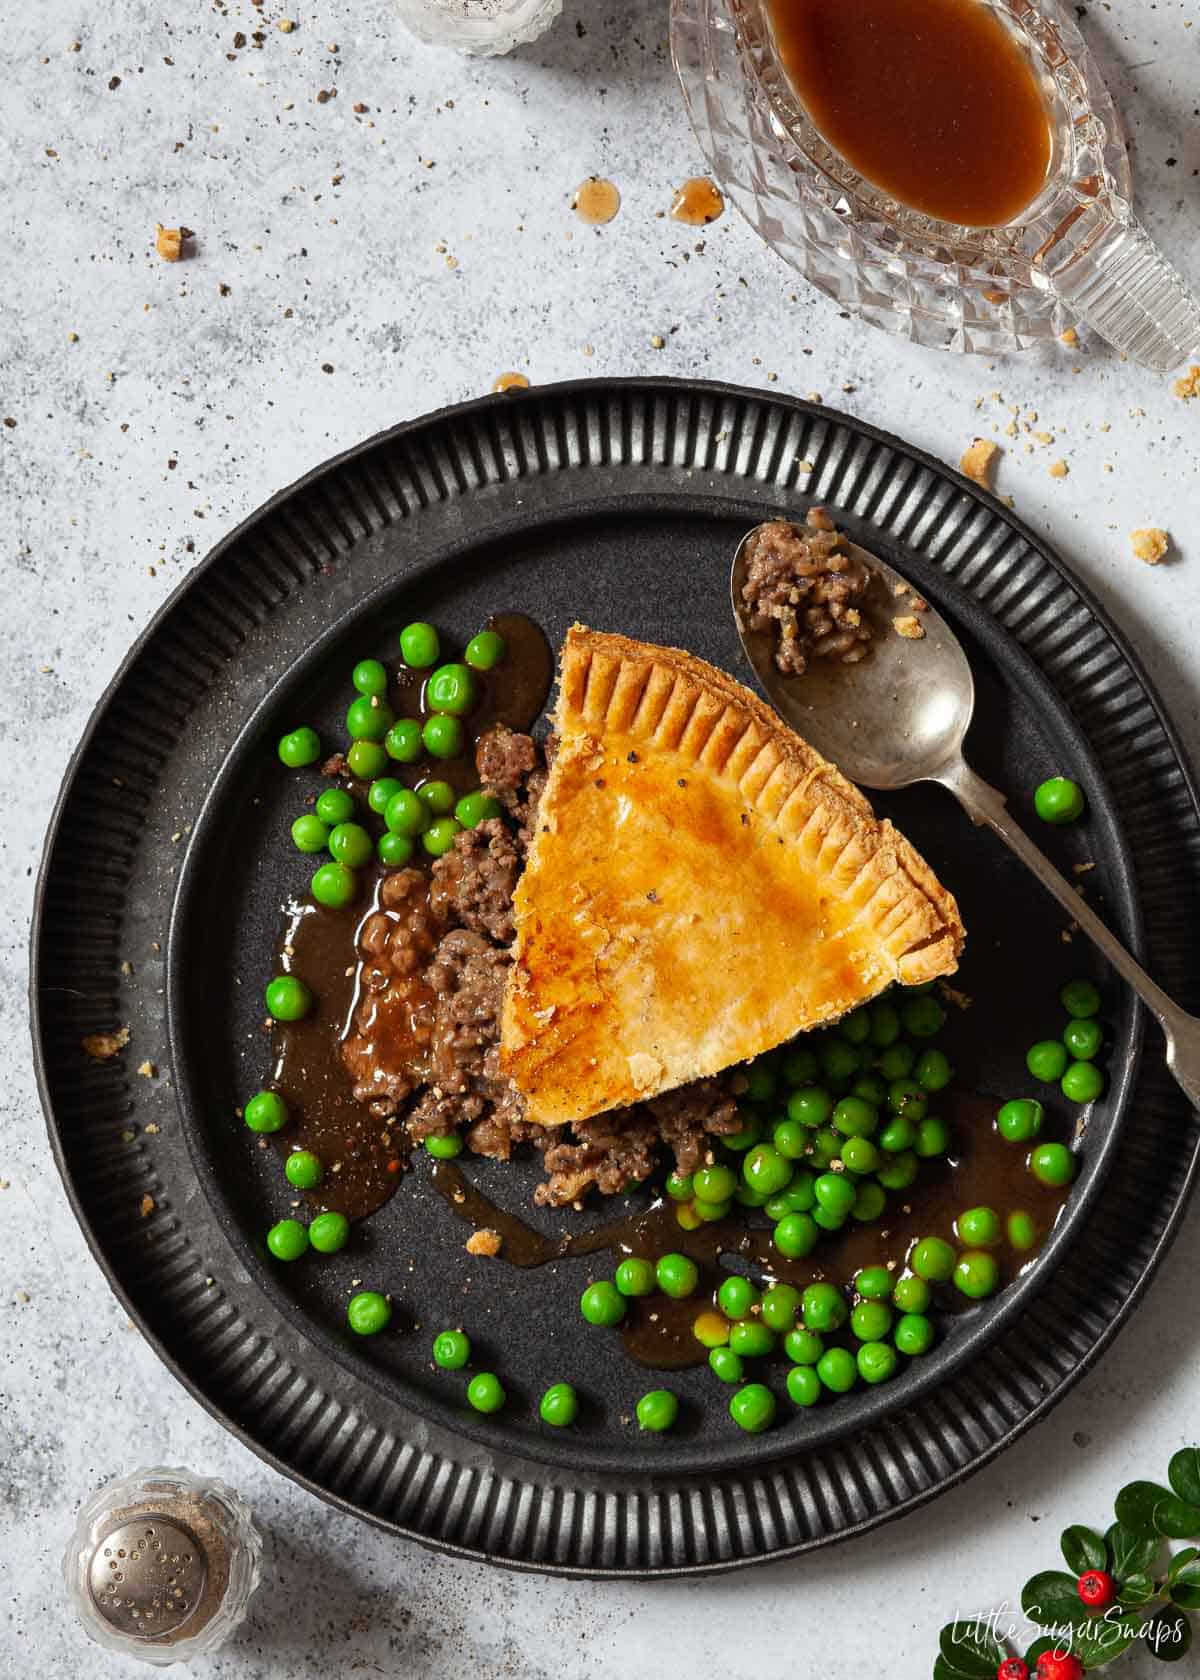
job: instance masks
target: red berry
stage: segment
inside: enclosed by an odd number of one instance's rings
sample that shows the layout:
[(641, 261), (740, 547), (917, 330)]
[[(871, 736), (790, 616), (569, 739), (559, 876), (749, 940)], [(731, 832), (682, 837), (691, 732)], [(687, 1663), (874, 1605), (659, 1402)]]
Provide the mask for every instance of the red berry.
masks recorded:
[(1081, 1662), (1073, 1653), (1054, 1650), (1042, 1654), (1038, 1659), (1035, 1672), (1037, 1680), (1082, 1680), (1085, 1672)]
[(1078, 1594), (1084, 1605), (1091, 1609), (1101, 1610), (1106, 1608), (1116, 1599), (1117, 1585), (1111, 1574), (1101, 1570), (1090, 1570), (1079, 1576), (1077, 1584)]
[(1026, 1663), (1020, 1658), (1013, 1657), (1008, 1659), (1001, 1663), (997, 1671), (996, 1680), (1030, 1680), (1030, 1671)]

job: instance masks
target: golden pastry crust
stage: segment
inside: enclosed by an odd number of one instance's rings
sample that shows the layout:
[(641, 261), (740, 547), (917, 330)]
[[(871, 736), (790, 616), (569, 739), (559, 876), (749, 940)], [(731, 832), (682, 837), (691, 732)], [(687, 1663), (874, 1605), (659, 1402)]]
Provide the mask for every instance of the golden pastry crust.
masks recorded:
[(551, 1126), (645, 1099), (746, 1060), (875, 996), (896, 979), (912, 985), (954, 971), (964, 936), (957, 906), (921, 857), (842, 775), (739, 683), (689, 654), (575, 626), (564, 644), (556, 727), (560, 738), (515, 904), (517, 936), (502, 1018), (501, 1063), (527, 1100), (529, 1120)]

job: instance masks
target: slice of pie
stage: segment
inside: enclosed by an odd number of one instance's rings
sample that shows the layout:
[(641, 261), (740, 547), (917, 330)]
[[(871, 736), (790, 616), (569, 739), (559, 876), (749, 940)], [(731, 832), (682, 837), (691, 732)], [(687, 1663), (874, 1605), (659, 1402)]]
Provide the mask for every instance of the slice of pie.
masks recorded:
[(878, 821), (862, 794), (742, 685), (688, 653), (574, 627), (564, 646), (555, 723), (559, 738), (527, 862), (515, 895), (516, 941), (502, 1017), (501, 1064), (527, 1100), (528, 1118), (548, 1127), (637, 1102), (753, 1057), (872, 998), (895, 981), (913, 985), (954, 971), (964, 935), (956, 904), (912, 846), (887, 821)]

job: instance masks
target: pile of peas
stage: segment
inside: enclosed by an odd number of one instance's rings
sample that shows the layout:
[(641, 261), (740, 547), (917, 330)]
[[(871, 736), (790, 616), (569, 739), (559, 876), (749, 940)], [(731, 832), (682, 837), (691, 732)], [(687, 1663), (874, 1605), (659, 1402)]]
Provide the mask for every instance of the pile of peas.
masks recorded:
[(883, 1215), (889, 1191), (906, 1191), (918, 1176), (922, 1160), (944, 1155), (950, 1143), (947, 1124), (931, 1110), (931, 1100), (953, 1080), (953, 1070), (946, 1054), (932, 1043), (946, 1021), (944, 1009), (929, 985), (905, 989), (851, 1012), (827, 1032), (804, 1035), (789, 1047), (757, 1058), (746, 1070), (739, 1132), (721, 1139), (720, 1158), (688, 1177), (670, 1176), (665, 1191), (677, 1202), (676, 1219), (685, 1230), (724, 1218), (735, 1204), (762, 1211), (774, 1225), (773, 1244), (786, 1259), (803, 1259), (827, 1235), (851, 1221), (871, 1223)]
[[(1027, 1053), (1026, 1064), (1032, 1076), (1044, 1083), (1057, 1082), (1064, 1098), (1082, 1105), (1099, 1097), (1104, 1089), (1104, 1074), (1093, 1062), (1104, 1044), (1104, 1033), (1097, 1019), (1103, 1000), (1092, 981), (1084, 978), (1067, 981), (1058, 995), (1068, 1017), (1059, 1039), (1039, 1040)], [(1026, 1164), (1033, 1177), (1048, 1187), (1065, 1187), (1073, 1181), (1077, 1167), (1076, 1155), (1062, 1142), (1039, 1141), (1046, 1113), (1041, 1102), (1034, 1098), (1014, 1098), (1003, 1104), (996, 1115), (996, 1130), (1007, 1143), (1030, 1146)]]

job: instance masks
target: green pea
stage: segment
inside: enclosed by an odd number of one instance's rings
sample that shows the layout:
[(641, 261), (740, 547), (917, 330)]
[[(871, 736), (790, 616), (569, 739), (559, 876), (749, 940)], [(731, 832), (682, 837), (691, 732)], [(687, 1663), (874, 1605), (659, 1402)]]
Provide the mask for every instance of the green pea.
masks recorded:
[(908, 1254), (908, 1265), (917, 1276), (930, 1283), (947, 1281), (952, 1277), (956, 1259), (955, 1251), (951, 1244), (938, 1237), (931, 1236), (919, 1239)]
[(416, 719), (406, 718), (396, 721), (383, 739), (386, 756), (397, 762), (404, 763), (416, 763), (422, 755), (423, 747), (421, 724)]
[(677, 1204), (674, 1211), (677, 1225), (687, 1231), (697, 1230), (703, 1222), (698, 1211), (700, 1205), (694, 1201), (684, 1204)]
[(788, 1396), (794, 1404), (804, 1407), (811, 1407), (820, 1399), (821, 1383), (817, 1371), (810, 1366), (794, 1365), (787, 1372), (785, 1385)]
[(338, 1252), (345, 1247), (349, 1237), (349, 1221), (341, 1212), (327, 1211), (315, 1216), (308, 1227), (311, 1245), (314, 1250), (326, 1254)]
[(491, 670), (503, 659), (506, 649), (505, 641), (499, 633), (491, 629), (487, 629), (478, 633), (468, 642), (464, 651), (464, 659), (472, 669), (485, 672)]
[(914, 1311), (905, 1314), (897, 1321), (893, 1333), (893, 1338), (896, 1348), (906, 1356), (918, 1357), (928, 1352), (933, 1345), (935, 1338), (935, 1331), (931, 1320), (920, 1312)]
[(554, 1428), (568, 1427), (576, 1421), (579, 1409), (578, 1396), (572, 1386), (564, 1381), (550, 1386), (542, 1396), (539, 1405), (539, 1414), (543, 1422)]
[(463, 750), (465, 742), (464, 729), (459, 717), (441, 713), (436, 713), (427, 718), (422, 728), (422, 740), (425, 751), (433, 758), (445, 760), (459, 756)]
[(854, 1011), (842, 1018), (836, 1025), (835, 1029), (839, 1036), (854, 1045), (860, 1045), (868, 1040), (870, 1033), (870, 1019), (868, 1010), (863, 1008)]
[(274, 1257), (282, 1261), (291, 1262), (301, 1257), (309, 1247), (309, 1235), (304, 1225), (295, 1219), (287, 1218), (278, 1222), (269, 1229), (266, 1236), (267, 1247)]
[(896, 1116), (912, 1121), (915, 1125), (925, 1116), (928, 1101), (927, 1094), (914, 1079), (897, 1079), (889, 1085), (887, 1098), (889, 1107)]
[(339, 862), (329, 862), (317, 869), (310, 880), (310, 891), (313, 898), (320, 904), (333, 908), (343, 908), (352, 903), (357, 894), (358, 884), (353, 870)]
[(858, 1186), (854, 1205), (851, 1211), (851, 1217), (862, 1223), (871, 1223), (880, 1218), (886, 1208), (886, 1195), (882, 1187), (875, 1182), (867, 1181)]
[(748, 1109), (739, 1110), (741, 1125), (737, 1132), (723, 1135), (721, 1141), (726, 1150), (743, 1154), (762, 1138), (765, 1129), (762, 1115)]
[(933, 995), (927, 994), (905, 999), (900, 1011), (904, 1032), (914, 1038), (929, 1038), (934, 1036), (943, 1028), (946, 1018), (946, 1011)]
[(1071, 1151), (1060, 1143), (1043, 1143), (1036, 1146), (1031, 1152), (1028, 1159), (1029, 1170), (1038, 1181), (1050, 1187), (1061, 1187), (1070, 1183), (1075, 1176), (1076, 1160)]
[(858, 1376), (858, 1367), (854, 1356), (846, 1348), (834, 1347), (826, 1350), (817, 1363), (816, 1370), (819, 1379), (823, 1386), (836, 1393), (847, 1393), (854, 1387)]
[(819, 1052), (821, 1067), (825, 1077), (836, 1084), (847, 1082), (860, 1071), (859, 1058), (855, 1048), (839, 1038), (830, 1038), (824, 1042)]
[(460, 1330), (452, 1330), (441, 1331), (434, 1339), (432, 1346), (432, 1355), (434, 1363), (441, 1369), (452, 1370), (461, 1369), (469, 1362), (471, 1351), (471, 1344), (467, 1335)]
[(677, 1420), (679, 1408), (678, 1398), (668, 1390), (661, 1389), (648, 1392), (639, 1399), (636, 1405), (636, 1415), (639, 1428), (644, 1431), (658, 1433), (671, 1429)]
[(935, 1093), (945, 1088), (953, 1079), (953, 1069), (947, 1056), (939, 1049), (927, 1049), (918, 1057), (913, 1071), (916, 1081), (926, 1092)]
[(735, 1321), (730, 1327), (729, 1345), (741, 1358), (752, 1358), (765, 1357), (773, 1351), (776, 1344), (776, 1336), (769, 1326), (757, 1318), (749, 1317)]
[(780, 1254), (789, 1259), (802, 1259), (815, 1247), (821, 1233), (813, 1216), (805, 1212), (790, 1212), (776, 1224), (773, 1235), (773, 1244)]
[(860, 1301), (851, 1311), (849, 1321), (851, 1332), (859, 1342), (877, 1342), (890, 1331), (894, 1317), (892, 1307), (883, 1301)]
[(1063, 1007), (1070, 1018), (1077, 1019), (1089, 1018), (1098, 1014), (1101, 1007), (1100, 993), (1094, 984), (1088, 979), (1074, 979), (1066, 983), (1062, 988), (1059, 995)]
[(1017, 1143), (1030, 1141), (1039, 1135), (1043, 1124), (1044, 1111), (1041, 1103), (1034, 1099), (1011, 1099), (1003, 1104), (997, 1113), (996, 1124), (999, 1134), (1006, 1142)]
[(928, 1309), (932, 1300), (932, 1291), (928, 1282), (924, 1279), (913, 1274), (906, 1274), (896, 1281), (893, 1293), (894, 1304), (905, 1314), (924, 1314)]
[(949, 1147), (950, 1139), (949, 1128), (941, 1118), (931, 1116), (922, 1120), (918, 1126), (913, 1147), (918, 1157), (923, 1159), (936, 1157), (945, 1154)]
[(763, 1384), (751, 1383), (737, 1390), (729, 1401), (729, 1413), (734, 1422), (747, 1433), (762, 1433), (774, 1422), (777, 1409), (776, 1399), (772, 1391)]
[(352, 774), (359, 779), (368, 782), (381, 774), (387, 766), (388, 758), (384, 747), (378, 743), (364, 739), (360, 739), (353, 742), (346, 755), (347, 765)]
[(414, 842), (409, 836), (386, 831), (379, 836), (376, 846), (377, 854), (381, 863), (390, 868), (402, 867), (410, 862), (414, 851)]
[(713, 1165), (699, 1168), (692, 1179), (695, 1197), (701, 1202), (716, 1203), (729, 1201), (738, 1187), (738, 1178), (732, 1168), (722, 1165)]
[(400, 644), (401, 654), (406, 664), (415, 669), (427, 669), (435, 664), (440, 654), (440, 641), (436, 629), (426, 622), (416, 621), (405, 626), (400, 633)]
[(361, 825), (354, 823), (344, 823), (334, 827), (329, 836), (329, 848), (332, 858), (350, 868), (359, 868), (369, 862), (373, 854), (373, 847), (370, 835)]
[(808, 1159), (811, 1166), (819, 1170), (823, 1170), (829, 1167), (832, 1161), (839, 1158), (842, 1142), (840, 1135), (828, 1127), (823, 1127), (814, 1134)]
[(895, 1374), (899, 1361), (895, 1348), (880, 1341), (867, 1341), (858, 1348), (856, 1359), (858, 1374), (867, 1384), (874, 1385), (890, 1380)]
[(458, 835), (463, 832), (460, 824), (451, 816), (437, 818), (421, 836), (421, 841), (424, 848), (431, 856), (441, 857), (451, 850)]
[(1046, 823), (1057, 826), (1073, 823), (1081, 816), (1085, 808), (1085, 799), (1082, 789), (1073, 781), (1067, 778), (1056, 776), (1043, 781), (1036, 789), (1034, 795), (1034, 807), (1037, 815)]
[(355, 800), (349, 792), (341, 788), (334, 787), (324, 790), (317, 798), (315, 804), (315, 812), (320, 821), (330, 828), (350, 820), (354, 817), (356, 810)]
[(280, 761), (288, 768), (303, 768), (313, 763), (320, 757), (321, 746), (319, 737), (315, 731), (308, 727), (300, 727), (286, 734), (279, 740), (277, 750)]
[(772, 1134), (772, 1146), (787, 1160), (796, 1160), (802, 1158), (807, 1152), (810, 1142), (810, 1134), (808, 1128), (797, 1121), (784, 1118), (774, 1128)]
[(820, 1335), (804, 1326), (798, 1324), (784, 1337), (784, 1350), (789, 1360), (798, 1365), (815, 1365), (824, 1351), (824, 1342)]
[(813, 1174), (805, 1169), (798, 1169), (791, 1183), (783, 1190), (769, 1200), (765, 1207), (768, 1217), (775, 1222), (792, 1212), (808, 1212), (814, 1207), (816, 1199), (813, 1187), (814, 1181)]
[(858, 1097), (846, 1096), (837, 1102), (832, 1112), (832, 1125), (841, 1134), (852, 1137), (865, 1137), (878, 1130), (879, 1120), (878, 1111), (870, 1104)]
[(888, 1157), (876, 1173), (877, 1180), (885, 1189), (892, 1190), (905, 1189), (914, 1182), (919, 1170), (919, 1160), (913, 1151), (907, 1150)]
[(955, 1230), (959, 1240), (968, 1248), (990, 1248), (998, 1245), (1002, 1239), (1002, 1225), (998, 1214), (991, 1207), (977, 1206), (966, 1210), (955, 1220)]
[(368, 790), (367, 803), (373, 813), (382, 816), (390, 799), (403, 790), (404, 784), (394, 777), (382, 777), (374, 780)]
[(329, 828), (315, 814), (303, 814), (291, 824), (291, 836), (293, 843), (300, 852), (308, 854), (317, 853), (324, 849), (329, 837)]
[(391, 706), (377, 696), (360, 695), (349, 706), (346, 716), (346, 730), (353, 741), (382, 742), (396, 720)]
[(461, 717), (471, 711), (477, 700), (476, 680), (469, 667), (460, 663), (450, 663), (435, 670), (427, 681), (425, 692), (426, 705), (432, 712)]
[(844, 1166), (848, 1172), (860, 1175), (873, 1172), (879, 1167), (882, 1158), (878, 1149), (870, 1139), (863, 1137), (849, 1137), (842, 1147), (841, 1158)]
[(683, 1202), (691, 1200), (694, 1193), (692, 1175), (681, 1176), (673, 1171), (668, 1177), (664, 1186), (666, 1193), (671, 1199)]
[(887, 1083), (877, 1072), (863, 1073), (854, 1082), (851, 1088), (850, 1096), (860, 1099), (877, 1109), (886, 1102)]
[(730, 1340), (731, 1328), (729, 1321), (711, 1307), (699, 1312), (693, 1321), (692, 1332), (695, 1339), (707, 1349), (728, 1344)]
[(1052, 1083), (1061, 1078), (1068, 1065), (1068, 1055), (1064, 1044), (1058, 1040), (1043, 1040), (1033, 1045), (1026, 1054), (1026, 1065), (1031, 1075), (1042, 1082)]
[(744, 1207), (753, 1208), (763, 1207), (770, 1198), (763, 1193), (752, 1189), (748, 1186), (742, 1185), (736, 1193), (734, 1199), (737, 1204)]
[(424, 1139), (425, 1150), (431, 1157), (441, 1160), (453, 1159), (463, 1152), (464, 1144), (462, 1137), (454, 1133), (445, 1135), (431, 1134)]
[(296, 1150), (287, 1156), (284, 1163), (284, 1172), (289, 1183), (299, 1189), (312, 1189), (319, 1185), (324, 1177), (324, 1167), (319, 1157), (310, 1150)]
[(762, 1322), (775, 1332), (782, 1334), (793, 1328), (801, 1302), (800, 1291), (788, 1284), (776, 1284), (767, 1290), (763, 1296), (760, 1309)]
[(695, 1262), (687, 1256), (677, 1253), (671, 1253), (661, 1257), (657, 1262), (656, 1273), (658, 1285), (663, 1293), (674, 1299), (686, 1298), (693, 1294), (699, 1283), (699, 1272)]
[(738, 1320), (745, 1318), (759, 1301), (759, 1292), (749, 1280), (739, 1275), (734, 1274), (727, 1277), (722, 1281), (717, 1293), (718, 1304), (727, 1318)]
[(1062, 1041), (1074, 1061), (1090, 1061), (1098, 1055), (1103, 1043), (1103, 1031), (1096, 1019), (1070, 1019), (1063, 1029)]
[(746, 1088), (743, 1094), (746, 1101), (756, 1103), (768, 1103), (774, 1097), (778, 1081), (774, 1067), (768, 1062), (760, 1059), (749, 1067), (745, 1072)]
[(876, 1061), (876, 1065), (881, 1077), (889, 1082), (909, 1077), (914, 1071), (916, 1060), (916, 1052), (906, 1043), (898, 1042), (890, 1045), (881, 1052)]
[(999, 1286), (999, 1268), (994, 1256), (987, 1252), (971, 1250), (960, 1255), (954, 1267), (953, 1282), (962, 1293), (973, 1299), (980, 1299), (992, 1295)]
[(315, 1001), (313, 994), (304, 981), (293, 975), (277, 975), (267, 984), (264, 995), (268, 1013), (276, 1020), (292, 1022), (304, 1018), (310, 1011)]
[(473, 829), (483, 822), (499, 817), (502, 811), (500, 801), (492, 795), (480, 790), (461, 796), (454, 807), (454, 815), (464, 829)]
[(453, 811), (456, 799), (455, 791), (449, 783), (443, 780), (432, 779), (424, 782), (416, 789), (417, 795), (433, 816), (447, 816)]
[(649, 1296), (654, 1292), (656, 1285), (655, 1267), (646, 1259), (638, 1257), (629, 1257), (619, 1262), (614, 1274), (615, 1287), (622, 1296), (632, 1298)]
[(834, 1104), (832, 1096), (821, 1087), (811, 1086), (794, 1090), (788, 1098), (787, 1113), (790, 1120), (810, 1129), (823, 1127), (832, 1115)]
[(507, 1396), (500, 1379), (492, 1372), (480, 1372), (471, 1379), (467, 1387), (466, 1396), (469, 1406), (483, 1414), (492, 1414), (502, 1409), (506, 1402)]
[(1028, 1252), (1037, 1245), (1039, 1233), (1036, 1222), (1032, 1214), (1023, 1210), (1016, 1210), (1008, 1215), (1005, 1228), (1008, 1241), (1011, 1247), (1019, 1252)]
[(870, 1020), (870, 1042), (876, 1049), (885, 1050), (896, 1042), (900, 1035), (901, 1025), (899, 1011), (889, 1002), (881, 1000), (872, 1005), (869, 1012)]
[(813, 1188), (818, 1205), (832, 1215), (843, 1220), (848, 1216), (856, 1195), (855, 1186), (843, 1175), (828, 1173), (816, 1177)]
[(831, 1283), (817, 1282), (807, 1286), (802, 1293), (802, 1312), (805, 1326), (812, 1330), (824, 1332), (836, 1329), (846, 1322), (849, 1310), (844, 1296), (840, 1290)]
[(815, 1082), (819, 1069), (818, 1059), (811, 1048), (801, 1045), (794, 1045), (784, 1054), (781, 1064), (781, 1072), (784, 1083), (790, 1087), (809, 1087)]
[(359, 662), (354, 668), (352, 674), (352, 684), (362, 696), (385, 695), (388, 685), (388, 678), (386, 669), (380, 661), (373, 659), (366, 659)]
[(352, 1296), (347, 1305), (347, 1321), (351, 1330), (362, 1336), (374, 1335), (385, 1329), (391, 1321), (392, 1307), (387, 1297), (377, 1291), (361, 1291)]
[(708, 1357), (709, 1367), (721, 1382), (729, 1384), (741, 1383), (744, 1373), (744, 1365), (742, 1359), (727, 1346), (719, 1346), (710, 1350)]
[(1093, 1062), (1087, 1061), (1072, 1062), (1065, 1070), (1059, 1083), (1062, 1093), (1069, 1101), (1082, 1105), (1095, 1100), (1102, 1094), (1104, 1087), (1104, 1074)]
[(625, 1318), (627, 1310), (626, 1301), (613, 1284), (600, 1280), (588, 1286), (581, 1295), (580, 1306), (582, 1315), (587, 1322), (596, 1326), (608, 1327), (617, 1325)]
[(412, 790), (404, 788), (389, 801), (384, 813), (384, 820), (389, 831), (412, 837), (422, 834), (431, 821), (427, 806)]
[(282, 1129), (288, 1121), (289, 1112), (283, 1098), (273, 1091), (265, 1090), (256, 1094), (246, 1102), (243, 1112), (244, 1122), (251, 1131), (260, 1134), (272, 1134)]
[(893, 1278), (885, 1265), (873, 1265), (860, 1269), (854, 1280), (855, 1291), (864, 1299), (885, 1301), (891, 1299), (893, 1292)]
[(793, 1176), (793, 1165), (771, 1145), (758, 1144), (747, 1154), (743, 1164), (743, 1176), (747, 1185), (770, 1196), (785, 1188)]

